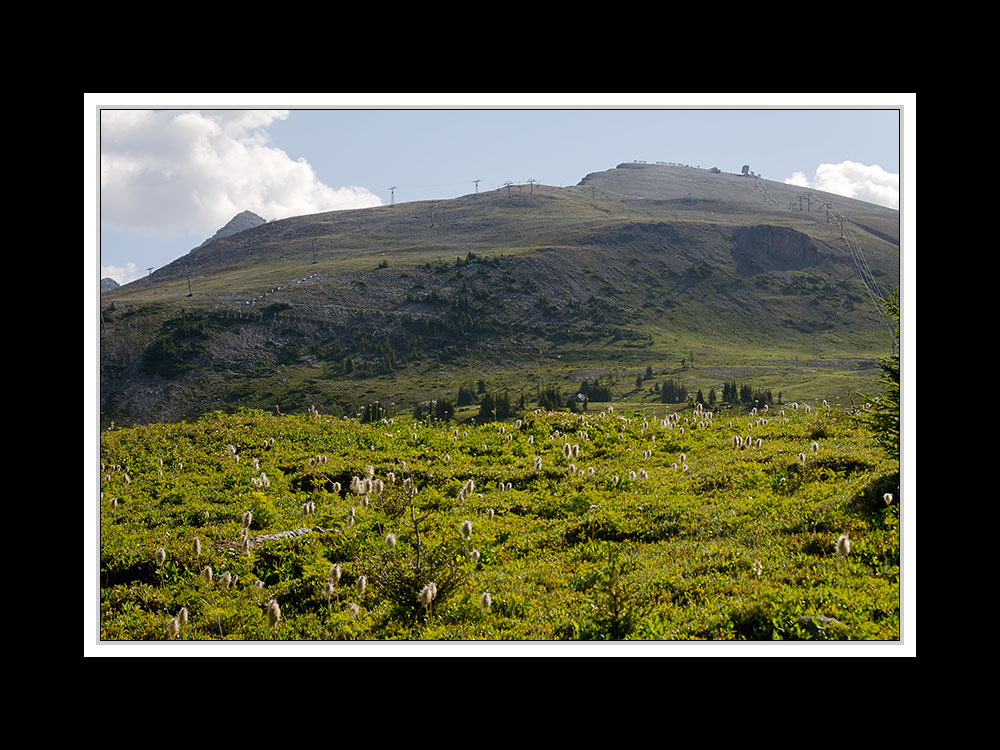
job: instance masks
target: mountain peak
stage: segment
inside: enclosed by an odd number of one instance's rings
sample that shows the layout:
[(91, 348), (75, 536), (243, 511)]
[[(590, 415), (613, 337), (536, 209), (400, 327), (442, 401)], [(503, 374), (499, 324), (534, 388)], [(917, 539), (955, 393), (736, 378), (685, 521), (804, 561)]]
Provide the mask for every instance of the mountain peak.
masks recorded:
[(235, 234), (261, 225), (267, 223), (265, 219), (248, 210), (245, 210), (236, 215), (210, 238), (204, 241), (199, 247), (201, 247), (215, 240)]

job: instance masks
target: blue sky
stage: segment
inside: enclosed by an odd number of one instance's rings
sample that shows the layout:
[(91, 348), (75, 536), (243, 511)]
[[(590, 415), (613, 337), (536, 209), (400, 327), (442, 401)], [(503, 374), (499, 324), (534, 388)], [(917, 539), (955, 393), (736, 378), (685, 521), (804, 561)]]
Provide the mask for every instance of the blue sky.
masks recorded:
[(461, 95), (167, 95), (97, 94), (85, 96), (85, 131), (93, 129), (93, 153), (84, 153), (92, 177), (85, 187), (96, 228), (84, 240), (96, 249), (100, 274), (126, 283), (187, 253), (242, 210), (251, 210), (269, 220), (323, 211), (388, 204), (392, 185), (395, 202), (451, 198), (474, 192), (497, 189), (506, 182), (572, 186), (588, 174), (634, 160), (675, 162), (736, 172), (745, 164), (766, 179), (805, 185), (898, 208), (904, 144), (902, 106), (910, 124), (915, 114), (915, 95), (651, 95), (645, 94)]

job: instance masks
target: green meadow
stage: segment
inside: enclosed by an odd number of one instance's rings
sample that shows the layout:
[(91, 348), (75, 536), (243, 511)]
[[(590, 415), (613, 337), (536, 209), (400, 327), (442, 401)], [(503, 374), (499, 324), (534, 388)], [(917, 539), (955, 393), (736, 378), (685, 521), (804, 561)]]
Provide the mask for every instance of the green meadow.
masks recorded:
[(883, 450), (854, 407), (817, 399), (757, 409), (661, 405), (655, 411), (594, 402), (581, 412), (524, 409), (508, 421), (478, 424), (466, 409), (445, 422), (402, 415), (368, 421), (319, 413), (283, 414), (251, 409), (205, 415), (190, 421), (108, 429), (100, 431), (99, 630), (101, 642), (350, 642), (833, 641), (900, 642), (900, 461)]

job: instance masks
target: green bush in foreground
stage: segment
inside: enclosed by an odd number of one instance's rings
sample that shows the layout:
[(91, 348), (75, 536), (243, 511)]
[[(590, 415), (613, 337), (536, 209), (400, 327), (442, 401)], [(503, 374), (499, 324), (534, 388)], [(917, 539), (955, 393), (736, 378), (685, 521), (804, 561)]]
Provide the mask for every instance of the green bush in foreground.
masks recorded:
[[(748, 414), (684, 409), (668, 419), (606, 411), (578, 413), (536, 411), (515, 422), (472, 424), (404, 419), (367, 422), (314, 414), (278, 416), (249, 410), (232, 415), (214, 413), (194, 422), (110, 430), (101, 434), (100, 575), (101, 640), (498, 640), (899, 640), (899, 462), (881, 452), (876, 437), (843, 411), (795, 404)], [(851, 541), (847, 555), (836, 552), (842, 535)]]

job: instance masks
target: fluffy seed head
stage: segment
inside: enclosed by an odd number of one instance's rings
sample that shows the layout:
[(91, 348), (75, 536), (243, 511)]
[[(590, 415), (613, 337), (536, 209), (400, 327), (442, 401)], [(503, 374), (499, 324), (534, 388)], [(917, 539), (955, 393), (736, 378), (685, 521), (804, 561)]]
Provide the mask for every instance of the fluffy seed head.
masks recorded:
[(157, 566), (161, 566), (165, 562), (166, 556), (166, 552), (163, 547), (159, 547), (155, 552), (154, 557), (155, 562)]
[(492, 601), (489, 592), (484, 592), (480, 598), (480, 604), (483, 612), (489, 612), (491, 608)]
[(472, 524), (470, 520), (465, 520), (462, 524), (460, 530), (462, 537), (467, 541), (471, 538), (472, 530)]
[(846, 556), (850, 551), (850, 540), (848, 534), (842, 534), (838, 539), (836, 547), (837, 553), (840, 556)]
[(279, 603), (273, 599), (269, 601), (267, 608), (267, 615), (269, 627), (275, 628), (281, 619), (281, 613)]
[(388, 550), (392, 550), (396, 544), (396, 538), (394, 534), (390, 533), (385, 536), (385, 545)]
[(207, 566), (203, 568), (200, 574), (201, 580), (206, 583), (211, 583), (213, 578), (213, 572), (211, 566)]
[(417, 598), (419, 603), (426, 608), (429, 607), (435, 597), (437, 592), (437, 588), (435, 583), (432, 582), (422, 587), (418, 594)]

